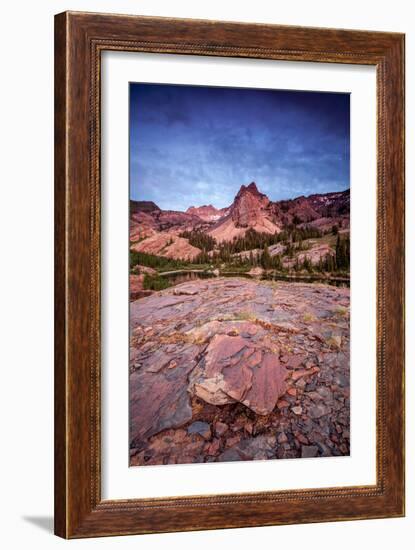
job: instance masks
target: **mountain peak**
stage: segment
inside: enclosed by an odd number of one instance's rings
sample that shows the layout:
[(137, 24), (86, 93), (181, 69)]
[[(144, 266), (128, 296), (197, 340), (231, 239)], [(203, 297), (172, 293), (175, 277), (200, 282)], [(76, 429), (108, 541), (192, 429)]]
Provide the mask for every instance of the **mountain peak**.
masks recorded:
[(232, 208), (232, 218), (237, 227), (253, 227), (261, 223), (261, 221), (264, 217), (264, 213), (263, 210), (269, 205), (269, 199), (263, 194), (259, 192), (255, 182), (251, 182), (248, 186), (242, 185), (234, 201)]
[(227, 213), (228, 208), (217, 209), (211, 204), (204, 205), (197, 207), (193, 206), (189, 207), (186, 211), (187, 214), (195, 215), (205, 221), (216, 221)]
[(261, 195), (261, 193), (259, 192), (255, 182), (251, 182), (250, 184), (246, 186), (244, 185), (241, 186), (237, 196), (240, 196), (245, 193), (248, 192), (255, 195)]
[(246, 189), (250, 191), (250, 192), (254, 192), (259, 193), (255, 182), (251, 182), (247, 187)]

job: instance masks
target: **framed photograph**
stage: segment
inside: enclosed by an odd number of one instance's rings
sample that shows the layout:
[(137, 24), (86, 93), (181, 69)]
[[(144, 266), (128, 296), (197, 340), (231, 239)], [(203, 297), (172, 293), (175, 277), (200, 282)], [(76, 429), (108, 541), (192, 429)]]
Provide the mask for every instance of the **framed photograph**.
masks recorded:
[(404, 34), (67, 12), (55, 19), (55, 533), (70, 538), (404, 516)]

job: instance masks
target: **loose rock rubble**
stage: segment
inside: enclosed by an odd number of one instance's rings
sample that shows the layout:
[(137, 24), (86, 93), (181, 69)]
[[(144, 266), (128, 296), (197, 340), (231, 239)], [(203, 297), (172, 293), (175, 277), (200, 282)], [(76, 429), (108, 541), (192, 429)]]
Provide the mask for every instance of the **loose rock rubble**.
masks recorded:
[(300, 458), (349, 455), (349, 289), (317, 284), (258, 281), (244, 278), (216, 278), (185, 283), (131, 303), (130, 376), (130, 465), (144, 465), (286, 458)]

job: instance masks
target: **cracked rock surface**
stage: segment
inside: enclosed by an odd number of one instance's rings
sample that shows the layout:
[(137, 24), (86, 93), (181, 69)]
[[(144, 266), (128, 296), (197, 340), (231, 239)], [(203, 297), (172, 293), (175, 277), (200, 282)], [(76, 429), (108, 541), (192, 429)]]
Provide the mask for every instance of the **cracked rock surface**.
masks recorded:
[(130, 303), (130, 465), (145, 465), (284, 458), (302, 458), (349, 455), (349, 289), (319, 284), (260, 281), (236, 277), (191, 281)]

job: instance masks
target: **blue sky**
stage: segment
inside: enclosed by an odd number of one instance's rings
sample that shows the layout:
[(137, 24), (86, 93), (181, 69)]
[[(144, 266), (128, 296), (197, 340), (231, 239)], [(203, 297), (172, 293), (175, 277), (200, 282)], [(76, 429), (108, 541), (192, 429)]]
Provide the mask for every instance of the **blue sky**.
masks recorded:
[(273, 200), (292, 198), (299, 196), (347, 189), (350, 185), (350, 98), (348, 94), (167, 85), (130, 83), (130, 197), (136, 200), (152, 200), (163, 209), (184, 210), (193, 205), (212, 204), (219, 208), (229, 205), (242, 184), (255, 181), (259, 190)]

